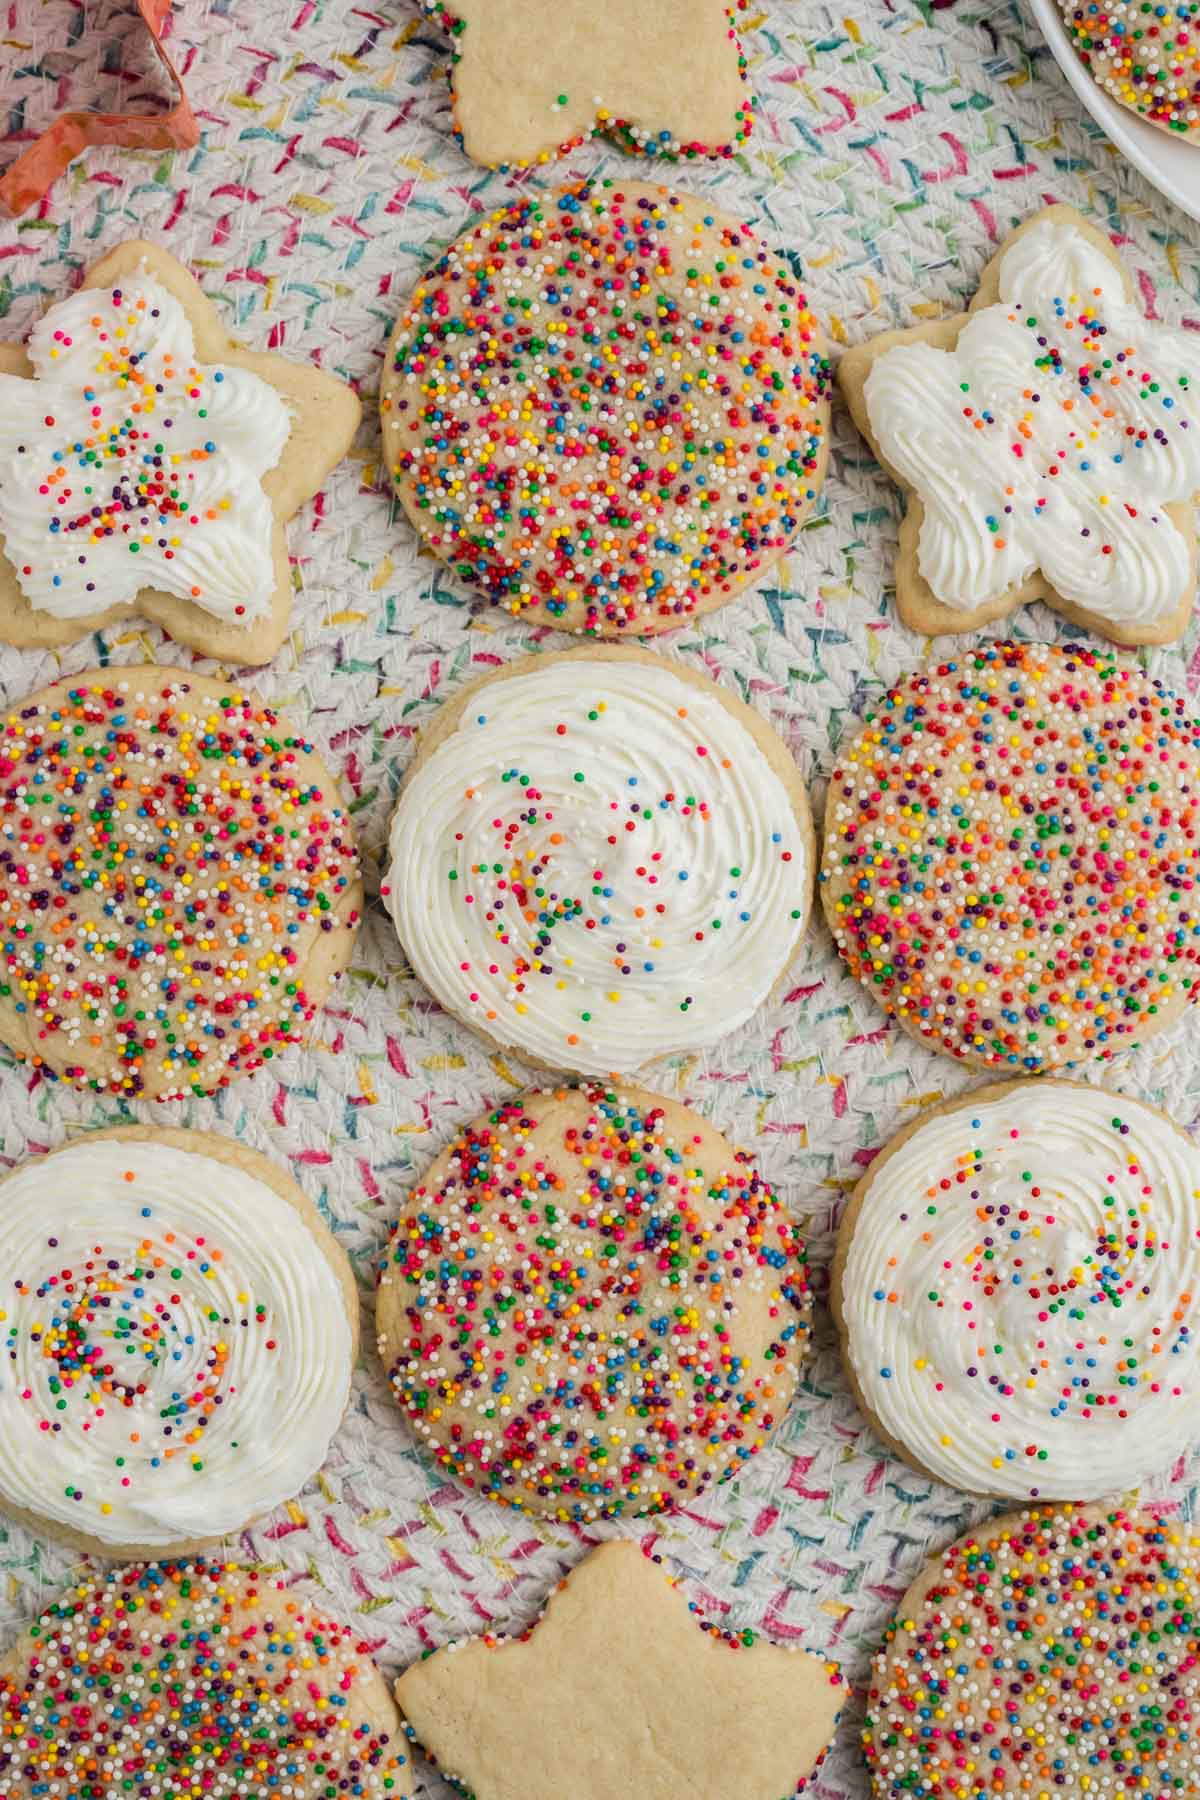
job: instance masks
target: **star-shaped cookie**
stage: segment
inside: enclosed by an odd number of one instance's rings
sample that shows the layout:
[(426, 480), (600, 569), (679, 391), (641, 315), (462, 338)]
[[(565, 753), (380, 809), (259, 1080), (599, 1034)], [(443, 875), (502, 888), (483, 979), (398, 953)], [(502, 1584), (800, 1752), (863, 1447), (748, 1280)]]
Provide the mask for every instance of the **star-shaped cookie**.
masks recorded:
[(1069, 620), (1124, 645), (1172, 642), (1185, 630), (1197, 589), (1195, 500), (1200, 493), (1200, 343), (1194, 335), (1143, 316), (1109, 239), (1069, 207), (1055, 205), (1033, 216), (1009, 237), (986, 268), (969, 312), (907, 330), (885, 333), (844, 355), (837, 374), (854, 419), (882, 464), (906, 490), (894, 584), (900, 616), (910, 628), (929, 634), (964, 632), (998, 619), (1028, 601), (1043, 599)]
[(157, 622), (173, 638), (211, 656), (243, 664), (267, 662), (289, 629), (292, 587), (284, 524), (314, 493), (351, 444), (360, 416), (359, 400), (346, 384), (312, 366), (244, 348), (226, 335), (216, 309), (183, 265), (154, 245), (132, 240), (109, 253), (88, 272), (78, 292), (50, 307), (23, 345), (0, 343), (0, 639), (20, 646), (59, 647), (131, 615)]
[(454, 48), (452, 79), (455, 119), (467, 155), (486, 166), (511, 167), (549, 161), (599, 131), (632, 150), (650, 155), (731, 155), (750, 136), (754, 107), (735, 23), (747, 0), (603, 0), (504, 0), (421, 0), (451, 36)]
[(479, 1638), (444, 1649), (409, 1669), (396, 1685), (396, 1698), (413, 1737), (450, 1777), (478, 1800), (679, 1800), (684, 1796), (720, 1795), (722, 1800), (771, 1800), (802, 1793), (825, 1757), (845, 1693), (838, 1669), (813, 1653), (756, 1640), (754, 1633), (727, 1634), (695, 1614), (667, 1576), (631, 1542), (613, 1541), (594, 1551), (564, 1582), (533, 1629), (519, 1639)]

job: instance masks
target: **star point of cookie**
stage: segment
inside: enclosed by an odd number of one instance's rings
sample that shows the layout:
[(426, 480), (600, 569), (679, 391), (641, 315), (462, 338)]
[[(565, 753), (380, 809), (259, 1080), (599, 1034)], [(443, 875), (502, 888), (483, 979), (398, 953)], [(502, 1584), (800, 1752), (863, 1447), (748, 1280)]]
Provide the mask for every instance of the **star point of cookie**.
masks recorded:
[(359, 418), (358, 400), (346, 385), (316, 369), (246, 350), (223, 333), (216, 311), (184, 268), (156, 246), (125, 243), (95, 266), (76, 293), (51, 305), (29, 336), (27, 348), (0, 344), (0, 637), (19, 645), (58, 646), (134, 612), (203, 652), (248, 663), (269, 660), (287, 631), (292, 594), (284, 523), (314, 492), (348, 446)]
[(593, 1551), (561, 1585), (540, 1621), (520, 1639), (482, 1637), (440, 1651), (406, 1671), (396, 1685), (396, 1698), (411, 1735), (450, 1777), (479, 1800), (655, 1800), (677, 1800), (680, 1794), (720, 1794), (723, 1800), (772, 1800), (804, 1793), (825, 1757), (846, 1691), (838, 1668), (812, 1652), (763, 1641), (754, 1631), (727, 1632), (698, 1614), (666, 1574), (633, 1543), (615, 1540)]
[(909, 493), (896, 574), (897, 599), (906, 624), (927, 632), (965, 631), (996, 618), (1028, 599), (1043, 598), (1067, 617), (1123, 644), (1171, 641), (1184, 631), (1196, 590), (1195, 497), (1200, 490), (1200, 348), (1183, 332), (1143, 316), (1108, 241), (1068, 208), (1054, 207), (1028, 221), (1001, 246), (967, 315), (879, 339), (848, 355), (839, 376), (855, 417), (882, 461)]
[[(511, 0), (502, 8), (490, 0), (421, 0), (425, 10), (443, 26), (455, 47), (452, 77), (456, 129), (470, 158), (489, 167), (525, 167), (561, 156), (595, 133), (604, 133), (632, 151), (651, 156), (732, 156), (751, 135), (754, 106), (736, 25), (749, 0), (659, 0), (650, 8), (640, 0), (610, 0), (600, 8), (590, 0)], [(683, 38), (688, 44), (687, 78), (681, 78), (676, 49)]]

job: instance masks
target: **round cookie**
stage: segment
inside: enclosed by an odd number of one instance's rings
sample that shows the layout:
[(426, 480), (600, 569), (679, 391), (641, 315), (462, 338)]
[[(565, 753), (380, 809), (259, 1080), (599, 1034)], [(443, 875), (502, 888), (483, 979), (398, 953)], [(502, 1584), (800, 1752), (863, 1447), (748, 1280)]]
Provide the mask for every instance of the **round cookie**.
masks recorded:
[(379, 1350), (397, 1398), (427, 1451), (464, 1485), (487, 1496), (564, 1522), (653, 1513), (684, 1502), (760, 1449), (791, 1403), (810, 1328), (806, 1254), (795, 1224), (749, 1158), (688, 1107), (641, 1091), (593, 1085), (527, 1094), (504, 1103), (461, 1133), (410, 1194), (384, 1260), (378, 1303)]
[(527, 196), (475, 223), (422, 280), (393, 331), (381, 393), (384, 451), (398, 496), (428, 546), (463, 578), (525, 621), (603, 637), (662, 632), (724, 604), (762, 576), (791, 545), (823, 482), (828, 450), (830, 367), (822, 335), (791, 262), (753, 231), (697, 198), (637, 182), (600, 181)]
[(1140, 0), (1104, 0), (1104, 4), (1059, 0), (1066, 28), (1081, 59), (1104, 92), (1145, 120), (1177, 137), (1200, 140), (1200, 5), (1194, 0), (1178, 0), (1169, 10)]
[(968, 1492), (1005, 1498), (1096, 1498), (1122, 1490), (1157, 1469), (1193, 1437), (1200, 1394), (1200, 1345), (1190, 1322), (1200, 1281), (1200, 1149), (1166, 1115), (1140, 1102), (1082, 1084), (1058, 1080), (993, 1084), (928, 1111), (890, 1143), (855, 1188), (840, 1227), (830, 1288), (845, 1362), (860, 1407), (887, 1444), (928, 1476)]
[(906, 1800), (914, 1794), (981, 1800), (1033, 1799), (1160, 1800), (1200, 1790), (1197, 1737), (1200, 1720), (1200, 1645), (1196, 1625), (1200, 1591), (1200, 1546), (1189, 1524), (1156, 1511), (1065, 1505), (1030, 1509), (987, 1522), (932, 1558), (903, 1601), (873, 1665), (862, 1740), (876, 1800)]
[(116, 1800), (123, 1796), (216, 1800), (326, 1800), (342, 1795), (368, 1800), (404, 1800), (402, 1728), (387, 1685), (356, 1633), (314, 1609), (282, 1580), (259, 1569), (210, 1559), (188, 1563), (153, 1563), (82, 1576), (0, 1659), (0, 1791), (10, 1800), (71, 1795), (77, 1800)]
[(214, 1091), (273, 1057), (278, 1047), (300, 1039), (348, 959), (363, 904), (357, 850), (336, 783), (312, 747), (269, 706), (229, 682), (170, 668), (124, 666), (65, 678), (11, 708), (0, 729), (0, 1038), (24, 1061), (90, 1091), (150, 1099)]
[(1200, 728), (1184, 701), (1127, 658), (1094, 648), (998, 642), (928, 666), (888, 690), (860, 732), (839, 754), (829, 785), (821, 882), (822, 900), (836, 942), (849, 968), (904, 1028), (930, 1047), (987, 1068), (1031, 1074), (1092, 1058), (1105, 1060), (1172, 1022), (1195, 995), (1200, 923), (1195, 895), (1200, 866)]
[(348, 1261), (311, 1203), (286, 1172), (244, 1145), (197, 1131), (130, 1126), (89, 1134), (46, 1156), (27, 1159), (0, 1183), (0, 1510), (32, 1529), (101, 1555), (182, 1555), (218, 1540), (293, 1497), (322, 1464), (346, 1406), (357, 1348), (358, 1294)]
[(473, 684), (445, 705), (424, 735), (390, 826), (390, 869), (381, 891), (414, 969), (443, 1006), (501, 1048), (514, 1050), (534, 1066), (598, 1075), (631, 1073), (667, 1053), (701, 1051), (749, 1019), (784, 976), (806, 928), (811, 905), (814, 840), (804, 781), (786, 746), (751, 709), (707, 676), (631, 646), (599, 646), (522, 659)]

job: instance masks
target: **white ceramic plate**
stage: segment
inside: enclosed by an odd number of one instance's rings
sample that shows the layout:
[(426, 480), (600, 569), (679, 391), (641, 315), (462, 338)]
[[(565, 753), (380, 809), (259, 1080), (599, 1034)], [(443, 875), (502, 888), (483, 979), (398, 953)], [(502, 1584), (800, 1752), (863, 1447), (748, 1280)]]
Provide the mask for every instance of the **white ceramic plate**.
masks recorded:
[(1151, 125), (1110, 97), (1096, 82), (1074, 48), (1057, 0), (1029, 0), (1032, 11), (1068, 81), (1110, 140), (1144, 174), (1149, 181), (1193, 219), (1200, 219), (1200, 142), (1179, 140)]

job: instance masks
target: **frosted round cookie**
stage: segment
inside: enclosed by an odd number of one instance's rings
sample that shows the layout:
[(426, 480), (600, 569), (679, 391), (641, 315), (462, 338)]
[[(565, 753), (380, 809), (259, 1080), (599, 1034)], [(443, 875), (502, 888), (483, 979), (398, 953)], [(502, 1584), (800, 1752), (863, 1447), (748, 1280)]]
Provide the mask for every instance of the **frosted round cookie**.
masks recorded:
[(13, 707), (0, 723), (0, 1037), (21, 1059), (90, 1091), (150, 1099), (211, 1092), (273, 1057), (279, 1046), (299, 1040), (350, 955), (363, 894), (353, 834), (335, 782), (308, 742), (272, 708), (232, 683), (169, 668), (125, 666), (65, 678)]
[(1196, 1623), (1200, 1599), (1200, 1543), (1184, 1521), (1152, 1511), (1067, 1506), (1033, 1508), (990, 1521), (932, 1558), (903, 1601), (873, 1665), (862, 1740), (876, 1800), (905, 1800), (916, 1794), (967, 1800), (1059, 1800), (1166, 1800), (1200, 1791), (1200, 1641)]
[(1146, 4), (1146, 0), (1085, 0), (1059, 0), (1063, 18), (1077, 53), (1098, 83), (1109, 95), (1148, 122), (1177, 136), (1200, 142), (1200, 7), (1195, 0), (1178, 0), (1169, 8)]
[(425, 1449), (465, 1486), (498, 1500), (564, 1521), (653, 1513), (684, 1502), (760, 1449), (789, 1406), (808, 1339), (810, 1306), (804, 1245), (790, 1215), (744, 1154), (688, 1107), (641, 1091), (591, 1085), (523, 1095), (501, 1105), (459, 1135), (408, 1197), (384, 1260), (378, 1303), (379, 1350), (397, 1398)]
[(927, 1474), (968, 1492), (1005, 1497), (1091, 1499), (1123, 1490), (1160, 1467), (1195, 1436), (1200, 1394), (1200, 1348), (1191, 1322), (1200, 1283), (1200, 1149), (1165, 1115), (1136, 1101), (1087, 1086), (1059, 1080), (992, 1085), (931, 1111), (893, 1140), (855, 1188), (840, 1228), (831, 1289), (846, 1365), (861, 1406), (886, 1442)]
[(1200, 945), (1200, 726), (1183, 700), (1126, 658), (1085, 646), (993, 643), (926, 667), (889, 690), (836, 759), (828, 791), (820, 891), (833, 935), (850, 969), (900, 1024), (931, 1047), (982, 1066), (1023, 1074), (1115, 1054), (1171, 1022), (1195, 995)]
[(472, 685), (444, 707), (422, 740), (390, 827), (390, 867), (381, 891), (414, 970), (446, 1008), (498, 1044), (541, 1066), (597, 1075), (630, 1073), (666, 1053), (702, 1050), (749, 1019), (782, 978), (803, 935), (811, 906), (814, 847), (806, 790), (788, 749), (752, 710), (705, 675), (631, 647), (599, 647), (520, 660)]
[(10, 1800), (71, 1796), (73, 1800), (247, 1800), (404, 1799), (407, 1789), (400, 1723), (387, 1685), (357, 1633), (314, 1609), (277, 1576), (210, 1558), (186, 1563), (152, 1563), (87, 1576), (65, 1592), (0, 1660), (0, 1791)]
[(528, 621), (604, 637), (669, 630), (732, 599), (777, 561), (794, 539), (823, 482), (828, 448), (830, 368), (822, 334), (792, 265), (754, 231), (696, 198), (636, 182), (600, 182), (527, 197), (475, 223), (418, 285), (392, 336), (381, 393), (384, 451), (399, 498), (430, 549), (485, 595)]
[(180, 1554), (233, 1532), (295, 1495), (322, 1464), (346, 1406), (357, 1345), (357, 1294), (350, 1266), (309, 1200), (284, 1171), (239, 1143), (194, 1131), (124, 1127), (84, 1136), (61, 1150), (25, 1161), (0, 1184), (0, 1509), (36, 1530), (106, 1554)]

